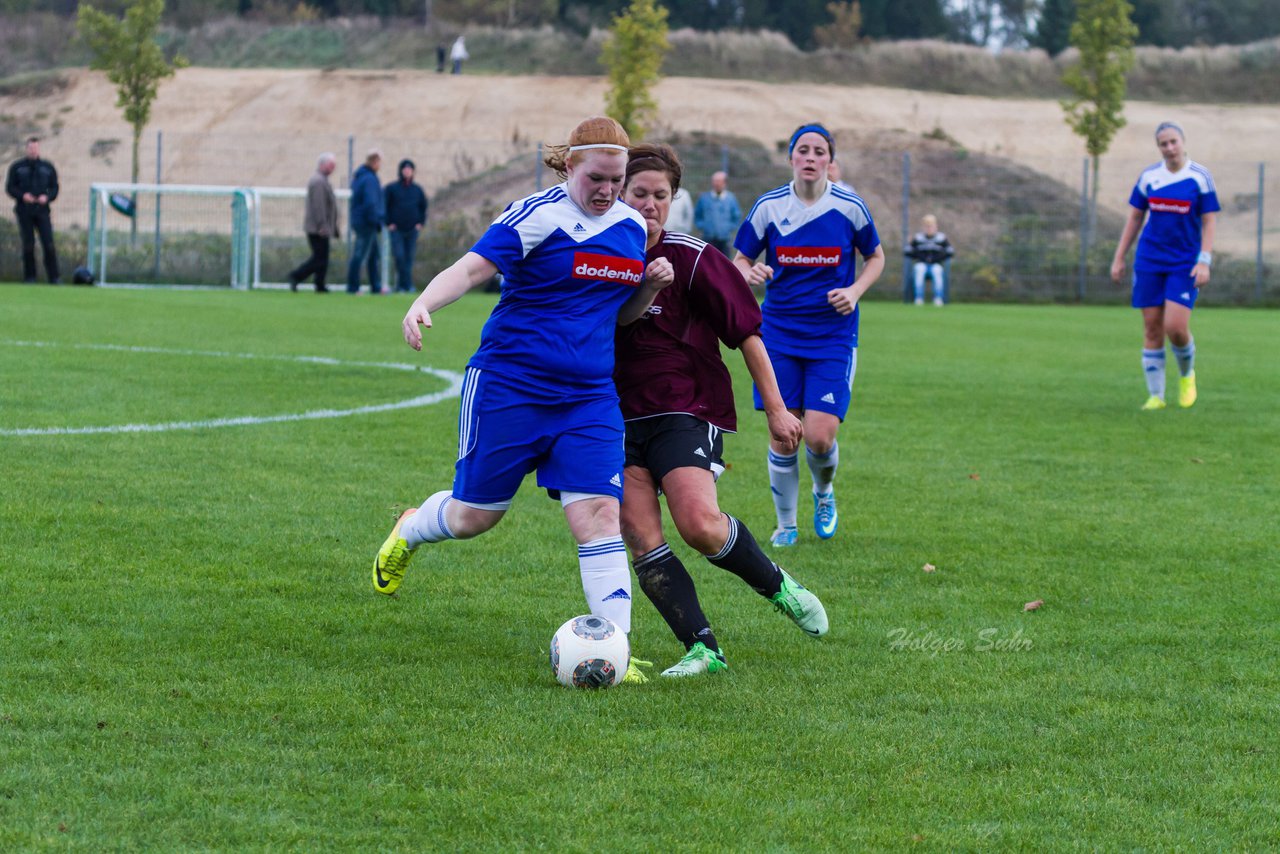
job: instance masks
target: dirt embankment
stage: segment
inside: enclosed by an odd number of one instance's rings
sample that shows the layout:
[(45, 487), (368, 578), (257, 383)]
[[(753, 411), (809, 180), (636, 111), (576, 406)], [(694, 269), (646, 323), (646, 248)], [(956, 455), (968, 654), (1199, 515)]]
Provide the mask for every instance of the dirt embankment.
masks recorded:
[[(382, 145), (391, 160), (416, 153), (421, 181), (432, 191), (458, 178), (478, 151), (495, 160), (505, 151), (530, 150), (536, 141), (561, 141), (577, 119), (603, 111), (604, 80), (597, 78), (455, 76), (416, 71), (241, 70), (189, 68), (161, 86), (149, 129), (164, 131), (166, 183), (227, 183), (296, 186), (304, 182), (320, 149), (336, 150), (343, 161), (352, 135), (357, 159), (369, 145)], [(800, 123), (818, 119), (837, 129), (841, 145), (854, 146), (896, 130), (913, 137), (939, 130), (968, 150), (1004, 157), (1078, 187), (1084, 147), (1065, 124), (1057, 101), (996, 99), (861, 86), (762, 83), (714, 79), (667, 78), (655, 90), (660, 109), (658, 133), (704, 131), (753, 138), (771, 149)], [(1158, 160), (1151, 133), (1158, 122), (1173, 117), (1186, 128), (1191, 156), (1213, 169), (1223, 196), (1256, 194), (1256, 163), (1274, 156), (1280, 106), (1129, 103), (1127, 121), (1104, 160), (1102, 178), (1107, 200), (1122, 205), (1140, 165)], [(67, 87), (39, 98), (0, 97), (0, 112), (12, 128), (40, 128), (46, 135), (44, 151), (57, 165), (70, 192), (95, 180), (127, 180), (129, 132), (115, 104), (115, 91), (101, 74), (72, 70)], [(142, 180), (154, 178), (151, 135), (145, 145)], [(109, 155), (85, 156), (97, 142), (119, 140)], [(1271, 197), (1280, 199), (1280, 168), (1272, 168)]]

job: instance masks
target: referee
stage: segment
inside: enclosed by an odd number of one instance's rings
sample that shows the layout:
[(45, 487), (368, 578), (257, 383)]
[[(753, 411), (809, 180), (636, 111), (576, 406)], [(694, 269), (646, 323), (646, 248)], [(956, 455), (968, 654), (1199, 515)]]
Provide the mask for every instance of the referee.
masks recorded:
[(6, 182), (6, 193), (15, 200), (15, 212), (19, 228), (22, 250), (24, 283), (34, 283), (36, 279), (34, 246), (35, 232), (39, 233), (46, 274), (50, 283), (60, 284), (59, 268), (53, 236), (49, 205), (57, 198), (59, 187), (56, 169), (51, 163), (40, 158), (38, 137), (31, 136), (26, 143), (26, 156), (14, 162), (9, 169)]

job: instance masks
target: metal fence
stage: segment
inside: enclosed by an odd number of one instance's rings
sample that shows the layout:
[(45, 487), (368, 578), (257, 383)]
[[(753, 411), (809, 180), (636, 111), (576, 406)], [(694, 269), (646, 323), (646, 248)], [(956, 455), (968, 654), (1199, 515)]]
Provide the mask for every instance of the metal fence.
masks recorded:
[[(870, 297), (898, 298), (905, 293), (907, 270), (901, 249), (925, 213), (934, 214), (956, 248), (949, 287), (954, 300), (1123, 302), (1129, 291), (1110, 282), (1109, 267), (1134, 181), (1149, 162), (1103, 158), (1097, 210), (1090, 210), (1088, 162), (1084, 160), (1045, 162), (977, 153), (930, 141), (912, 141), (906, 151), (844, 145), (837, 149), (845, 178), (868, 203), (891, 263)], [(541, 163), (541, 145), (528, 139), (439, 141), (364, 133), (275, 135), (171, 133), (149, 131), (140, 148), (139, 181), (161, 184), (215, 184), (237, 186), (304, 186), (321, 152), (334, 152), (339, 163), (334, 185), (344, 188), (370, 148), (383, 151), (382, 182), (392, 181), (402, 158), (415, 161), (418, 179), (431, 199), (431, 213), (415, 270), (419, 286), (472, 245), (487, 223), (513, 199), (556, 182), (556, 176)], [(1267, 198), (1280, 199), (1280, 169), (1258, 162), (1209, 162), (1223, 209), (1219, 215), (1212, 282), (1200, 299), (1214, 304), (1280, 304), (1280, 214), (1267, 215)], [(130, 139), (100, 138), (83, 129), (64, 129), (44, 139), (42, 153), (58, 167), (62, 189), (53, 210), (59, 251), (65, 271), (86, 259), (90, 183), (130, 181)], [(685, 163), (684, 184), (694, 197), (708, 186), (711, 173), (723, 169), (746, 214), (756, 196), (790, 179), (784, 153), (750, 142), (693, 135), (672, 139)], [(264, 259), (263, 280), (280, 280), (289, 258), (307, 254), (299, 216), (293, 206), (264, 225), (279, 260)], [(10, 217), (0, 218), (0, 281), (21, 278), (16, 228)], [(334, 273), (340, 275), (346, 248), (338, 243), (332, 260)]]

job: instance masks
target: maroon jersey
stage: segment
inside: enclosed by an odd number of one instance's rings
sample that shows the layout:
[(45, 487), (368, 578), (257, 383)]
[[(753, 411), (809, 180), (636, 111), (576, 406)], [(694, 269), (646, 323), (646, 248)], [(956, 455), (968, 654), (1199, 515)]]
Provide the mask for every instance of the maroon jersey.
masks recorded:
[(652, 307), (639, 320), (617, 329), (614, 377), (625, 421), (678, 412), (691, 415), (732, 433), (736, 428), (736, 410), (729, 371), (720, 357), (720, 342), (735, 350), (748, 337), (759, 334), (762, 318), (760, 306), (738, 269), (721, 252), (689, 234), (663, 232), (658, 243), (648, 250), (646, 263), (663, 256), (674, 266), (674, 282), (659, 293)]

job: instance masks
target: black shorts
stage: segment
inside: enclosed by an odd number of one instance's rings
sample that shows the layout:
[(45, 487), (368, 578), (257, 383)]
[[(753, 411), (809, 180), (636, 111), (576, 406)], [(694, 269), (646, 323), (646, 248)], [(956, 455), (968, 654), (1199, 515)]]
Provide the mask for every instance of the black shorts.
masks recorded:
[(626, 422), (625, 465), (642, 467), (649, 470), (656, 483), (660, 485), (664, 476), (676, 468), (693, 467), (711, 471), (716, 478), (725, 468), (722, 460), (723, 446), (723, 430), (688, 414), (669, 414)]

